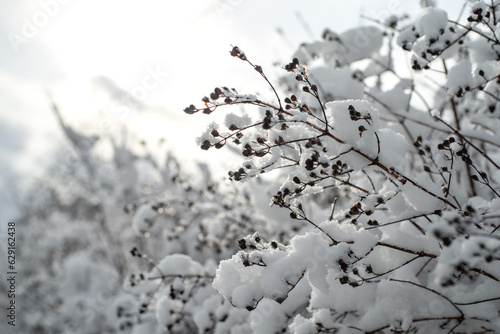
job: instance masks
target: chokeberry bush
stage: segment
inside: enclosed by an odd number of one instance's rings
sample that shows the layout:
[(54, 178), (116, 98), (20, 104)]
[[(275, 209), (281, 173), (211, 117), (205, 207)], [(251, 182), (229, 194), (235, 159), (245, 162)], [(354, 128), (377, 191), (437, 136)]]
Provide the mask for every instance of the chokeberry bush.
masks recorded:
[(281, 242), (250, 234), (239, 240), (240, 250), (229, 259), (220, 262), (212, 285), (231, 306), (249, 311), (246, 323), (231, 332), (275, 333), (288, 331), (292, 333), (491, 333), (500, 331), (500, 128), (500, 3), (496, 1), (468, 1), (464, 18), (453, 19), (443, 10), (430, 5), (414, 18), (391, 16), (381, 21), (374, 19), (372, 25), (337, 33), (325, 29), (322, 41), (303, 44), (284, 68), (286, 72), (276, 84), (270, 80), (261, 66), (254, 64), (251, 57), (235, 45), (229, 53), (259, 74), (271, 93), (269, 97), (239, 93), (235, 88), (219, 87), (202, 99), (202, 106), (189, 105), (184, 111), (189, 114), (222, 112), (223, 107), (235, 110), (228, 113), (223, 124), (213, 124), (197, 139), (202, 150), (235, 146), (246, 159), (238, 169), (229, 172), (230, 180), (241, 181), (273, 175), (274, 180), (282, 180), (280, 188), (270, 199), (270, 205), (288, 211), (291, 219), (310, 227)]
[[(37, 181), (22, 207), (23, 216), (19, 220), (18, 243), (24, 246), (18, 248), (17, 255), (22, 265), (18, 271), (22, 281), (16, 294), (19, 306), (15, 330), (26, 333), (195, 333), (200, 328), (229, 328), (245, 319), (225, 301), (211, 285), (219, 262), (238, 251), (238, 239), (258, 229), (264, 238), (276, 237), (277, 241), (289, 240), (293, 232), (287, 226), (273, 225), (255, 206), (251, 190), (215, 180), (208, 167), (201, 163), (195, 164), (179, 160), (171, 153), (161, 154), (164, 144), (162, 140), (156, 145), (137, 140), (124, 123), (116, 134), (86, 135), (66, 124), (55, 104), (54, 109), (69, 146), (61, 151), (44, 177)], [(4, 321), (0, 327), (5, 333), (10, 333), (10, 326)], [(1, 282), (0, 289), (7, 294), (6, 282)], [(102, 148), (107, 147), (111, 154), (103, 155)], [(224, 324), (218, 324), (221, 317), (229, 318)], [(218, 308), (218, 318), (213, 315)]]
[[(229, 172), (230, 184), (216, 179), (203, 163), (192, 169), (169, 153), (159, 156), (160, 148), (125, 136), (85, 136), (67, 125), (53, 106), (70, 146), (34, 189), (22, 211), (19, 234), (20, 273), (18, 327), (21, 332), (46, 333), (359, 333), (500, 333), (500, 72), (500, 1), (466, 1), (462, 17), (453, 18), (427, 0), (420, 15), (372, 18), (369, 25), (339, 33), (326, 29), (320, 41), (303, 44), (283, 67), (283, 77), (274, 80), (237, 46), (229, 54), (249, 66), (249, 74), (262, 77), (262, 94), (243, 94), (232, 88), (218, 87), (184, 111), (189, 114), (225, 114), (224, 122), (211, 124), (197, 140), (202, 150), (230, 149), (241, 155), (243, 163)], [(111, 156), (101, 156), (95, 146), (106, 146)]]

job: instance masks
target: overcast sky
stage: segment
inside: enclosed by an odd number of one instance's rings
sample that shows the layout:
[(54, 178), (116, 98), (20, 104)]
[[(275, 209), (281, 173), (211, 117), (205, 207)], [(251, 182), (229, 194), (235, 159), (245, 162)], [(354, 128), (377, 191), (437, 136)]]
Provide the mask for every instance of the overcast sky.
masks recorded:
[[(352, 0), (348, 1), (248, 0), (181, 1), (155, 0), (129, 1), (107, 0), (17, 0), (0, 2), (0, 137), (0, 219), (4, 222), (14, 216), (9, 199), (28, 183), (22, 182), (41, 175), (60, 145), (66, 145), (47, 98), (48, 91), (60, 106), (64, 118), (77, 129), (87, 133), (107, 131), (116, 123), (123, 121), (133, 123), (136, 137), (165, 136), (179, 155), (206, 157), (195, 145), (194, 139), (211, 120), (204, 115), (186, 116), (181, 109), (192, 103), (196, 103), (216, 86), (226, 85), (251, 93), (262, 89), (261, 79), (242, 62), (228, 56), (232, 45), (239, 45), (255, 63), (262, 65), (269, 76), (274, 77), (281, 72), (271, 64), (288, 62), (296, 47), (301, 43), (318, 39), (325, 26), (338, 32), (366, 23), (362, 15), (381, 20), (394, 13), (418, 13), (420, 0)], [(132, 92), (143, 112), (124, 111), (124, 106), (112, 101), (121, 100), (126, 92)], [(454, 16), (458, 15), (462, 1), (439, 1)]]

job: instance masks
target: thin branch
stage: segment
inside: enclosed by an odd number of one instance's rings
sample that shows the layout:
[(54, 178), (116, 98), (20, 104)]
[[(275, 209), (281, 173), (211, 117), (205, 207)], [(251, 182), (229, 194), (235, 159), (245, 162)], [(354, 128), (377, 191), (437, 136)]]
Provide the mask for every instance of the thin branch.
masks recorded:
[(496, 298), (492, 298), (481, 300), (471, 302), (467, 302), (461, 303), (455, 302), (455, 305), (473, 305), (488, 302), (493, 301), (500, 300), (500, 297), (494, 297)]
[(367, 278), (363, 278), (360, 280), (358, 280), (358, 282), (369, 281), (386, 275), (401, 268), (414, 261), (422, 257), (419, 255), (418, 255), (414, 257), (400, 265), (397, 266), (385, 272), (380, 274), (376, 274), (375, 276)]
[[(216, 277), (212, 275), (202, 275), (188, 274), (184, 275), (178, 274), (167, 274), (169, 275), (164, 275), (153, 277), (148, 277), (148, 280), (153, 280), (162, 279), (162, 280), (170, 278), (193, 278), (202, 279), (200, 278), (209, 279), (213, 279)], [(156, 268), (159, 270), (157, 267)]]
[(486, 153), (476, 146), (463, 135), (462, 135), (458, 129), (456, 129), (439, 117), (435, 116), (434, 117), (434, 118), (446, 126), (469, 145), (473, 148), (491, 163), (498, 169), (500, 169), (500, 165), (499, 165), (492, 160)]
[(410, 217), (398, 219), (387, 223), (375, 226), (365, 228), (367, 230), (384, 227), (387, 226), (394, 224), (395, 224), (409, 220), (436, 214), (438, 213), (428, 213), (426, 214), (421, 214)]
[(416, 286), (431, 292), (439, 296), (449, 302), (460, 314), (460, 319), (464, 319), (464, 315), (463, 313), (457, 305), (447, 297), (439, 292), (435, 290), (414, 282), (405, 280), (401, 280), (393, 278), (388, 279), (392, 281), (409, 284)]
[[(457, 316), (453, 316), (445, 317), (447, 316), (443, 317), (424, 317), (420, 318), (412, 319), (412, 322), (422, 322), (431, 321), (454, 320), (461, 321), (463, 317)], [(383, 330), (391, 327), (391, 325), (389, 324), (378, 328), (374, 330), (363, 332), (366, 334), (374, 334), (378, 333)]]
[(421, 251), (417, 251), (409, 249), (399, 246), (388, 244), (384, 242), (377, 242), (377, 244), (376, 245), (390, 248), (394, 249), (407, 253), (421, 256), (426, 257), (433, 258), (437, 258), (437, 255)]
[(333, 201), (331, 213), (329, 219), (329, 221), (332, 221), (333, 219), (335, 209), (337, 200), (339, 198), (335, 197), (334, 201)]

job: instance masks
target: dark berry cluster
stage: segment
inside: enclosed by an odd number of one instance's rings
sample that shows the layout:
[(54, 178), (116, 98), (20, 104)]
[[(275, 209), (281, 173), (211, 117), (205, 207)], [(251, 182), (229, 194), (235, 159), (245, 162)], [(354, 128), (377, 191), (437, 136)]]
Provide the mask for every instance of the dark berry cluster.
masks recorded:
[(242, 53), (241, 49), (236, 46), (234, 46), (230, 52), (231, 56), (239, 58), (242, 60), (246, 61), (247, 59), (247, 58), (243, 52)]
[[(211, 114), (219, 105), (224, 104), (228, 105), (233, 103), (238, 102), (238, 95), (237, 91), (233, 88), (231, 89), (227, 87), (216, 87), (213, 92), (209, 93), (209, 97), (206, 96), (201, 99), (204, 104), (204, 108), (198, 108), (193, 104), (185, 108), (183, 111), (188, 114), (193, 114), (201, 111), (205, 114)], [(223, 101), (219, 99), (224, 98)]]
[(292, 72), (296, 70), (297, 69), (299, 64), (299, 60), (297, 58), (293, 58), (292, 62), (289, 63), (284, 66), (285, 70), (289, 71), (287, 72)]
[(483, 13), (483, 9), (481, 8), (477, 8), (473, 10), (471, 14), (467, 19), (468, 22), (474, 22), (478, 23), (484, 20), (484, 19), (488, 19), (488, 21), (490, 17), (490, 13), (488, 10), (486, 13)]
[(453, 137), (449, 137), (451, 138), (446, 139), (441, 143), (438, 144), (437, 147), (439, 150), (443, 150), (448, 149), (450, 148), (450, 144), (455, 142), (455, 138)]
[(233, 171), (228, 172), (228, 173), (230, 180), (240, 181), (247, 177), (247, 173), (243, 167), (240, 167), (238, 170), (233, 172)]
[(297, 99), (296, 95), (291, 95), (290, 97), (286, 97), (284, 101), (285, 101), (286, 105), (285, 106), (285, 110), (292, 110), (292, 109), (301, 111), (302, 112), (311, 112), (306, 104), (299, 103), (298, 98)]
[(266, 110), (265, 116), (263, 120), (262, 127), (267, 130), (272, 128), (273, 124), (273, 114), (270, 110)]
[[(370, 114), (363, 115), (359, 112), (351, 105), (349, 105), (348, 108), (349, 114), (352, 121), (364, 120), (369, 124), (371, 124), (372, 118)], [(361, 128), (360, 131), (361, 133)]]

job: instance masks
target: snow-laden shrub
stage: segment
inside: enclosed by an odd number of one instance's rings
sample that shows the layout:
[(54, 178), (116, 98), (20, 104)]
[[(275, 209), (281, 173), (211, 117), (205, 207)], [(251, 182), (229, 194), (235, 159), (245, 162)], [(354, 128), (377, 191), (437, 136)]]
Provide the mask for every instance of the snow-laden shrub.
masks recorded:
[(404, 333), (471, 333), (500, 331), (500, 137), (499, 103), (500, 77), (499, 3), (494, 1), (471, 1), (466, 22), (452, 21), (442, 9), (430, 6), (414, 19), (391, 17), (375, 26), (362, 27), (339, 34), (326, 30), (323, 41), (304, 43), (284, 69), (289, 72), (278, 85), (271, 83), (261, 66), (255, 65), (241, 49), (233, 47), (231, 55), (249, 64), (265, 81), (274, 95), (270, 99), (238, 93), (235, 89), (219, 87), (202, 99), (204, 107), (189, 106), (184, 111), (189, 114), (218, 112), (225, 106), (249, 106), (245, 115), (229, 114), (224, 125), (212, 124), (198, 140), (202, 149), (235, 145), (247, 159), (238, 170), (228, 172), (231, 179), (241, 181), (271, 172), (284, 179), (280, 188), (270, 200), (270, 205), (288, 210), (291, 218), (311, 227), (283, 243), (252, 233), (239, 241), (240, 251), (219, 264), (213, 285), (231, 306), (248, 311), (244, 325), (232, 329), (231, 333), (274, 333), (288, 330), (292, 333)]
[[(202, 163), (177, 160), (171, 153), (160, 154), (162, 141), (156, 146), (141, 142), (131, 135), (117, 136), (112, 133), (98, 137), (85, 135), (67, 125), (54, 104), (54, 111), (69, 144), (69, 149), (62, 149), (45, 176), (32, 189), (25, 201), (18, 224), (19, 244), (27, 246), (18, 249), (19, 262), (23, 264), (19, 271), (22, 282), (15, 297), (20, 301), (16, 329), (28, 333), (162, 333), (166, 331), (186, 333), (217, 329), (223, 332), (246, 320), (249, 311), (236, 310), (211, 286), (219, 261), (230, 258), (238, 249), (238, 239), (258, 229), (265, 238), (275, 237), (277, 241), (284, 242), (292, 237), (294, 230), (275, 221), (281, 215), (265, 216), (257, 207), (253, 192), (266, 192), (268, 185), (264, 183), (244, 188), (214, 179), (209, 167)], [(128, 134), (127, 125), (122, 125), (121, 134)], [(110, 155), (102, 153), (104, 147)], [(6, 284), (0, 284), (3, 291)]]
[[(322, 41), (303, 44), (284, 68), (288, 73), (275, 84), (236, 46), (230, 54), (249, 64), (270, 88), (271, 98), (241, 94), (234, 89), (219, 87), (203, 99), (204, 107), (188, 106), (184, 112), (191, 114), (236, 106), (221, 124), (214, 123), (197, 139), (203, 150), (231, 145), (247, 160), (228, 176), (239, 183), (226, 184), (212, 178), (208, 168), (200, 164), (193, 174), (187, 174), (174, 156), (156, 158), (146, 146), (135, 150), (118, 139), (82, 135), (58, 119), (74, 151), (64, 152), (55, 167), (33, 191), (19, 223), (19, 244), (32, 246), (19, 249), (23, 282), (19, 287), (19, 331), (45, 333), (363, 333), (459, 333), (500, 332), (500, 203), (499, 103), (500, 82), (497, 1), (470, 1), (466, 20), (453, 21), (431, 1), (424, 1), (426, 9), (414, 19), (392, 16), (381, 22), (340, 33), (325, 30)], [(112, 153), (109, 160), (96, 155), (94, 146), (106, 141)], [(272, 208), (260, 208), (263, 198)]]

